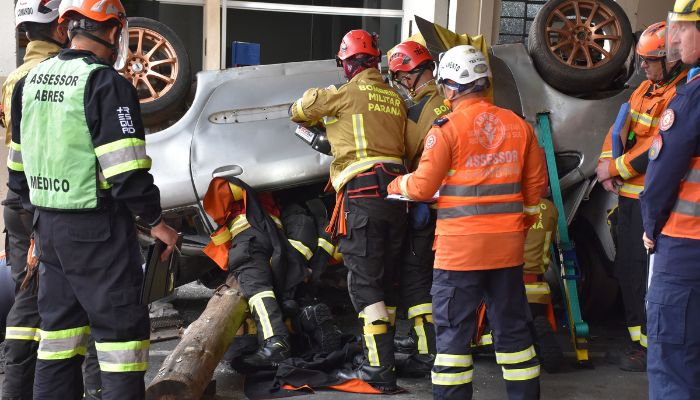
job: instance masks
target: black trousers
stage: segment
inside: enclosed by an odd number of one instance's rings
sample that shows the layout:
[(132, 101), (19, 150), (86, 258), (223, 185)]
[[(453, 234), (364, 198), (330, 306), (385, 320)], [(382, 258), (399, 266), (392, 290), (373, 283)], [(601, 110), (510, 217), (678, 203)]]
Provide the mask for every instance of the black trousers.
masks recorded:
[(402, 246), (407, 222), (406, 205), (401, 202), (393, 202), (378, 198), (349, 199), (346, 215), (347, 235), (339, 239), (339, 250), (343, 255), (344, 264), (348, 269), (348, 284), (351, 301), (358, 313), (368, 306), (383, 300), (388, 307), (397, 307), (399, 294), (396, 286), (399, 281), (399, 270)]
[[(8, 263), (11, 267), (12, 276), (16, 286), (14, 303), (8, 314), (6, 324), (6, 339), (4, 352), (5, 362), (5, 373), (2, 389), (2, 399), (14, 399), (31, 400), (33, 396), (32, 391), (39, 335), (38, 331), (40, 320), (37, 305), (37, 287), (34, 280), (26, 290), (18, 289), (26, 276), (26, 261), (32, 227), (32, 214), (16, 204), (4, 206), (3, 216), (7, 232), (6, 250)], [(7, 203), (16, 203), (20, 198), (11, 191), (8, 191)]]
[(407, 317), (412, 319), (416, 316), (430, 313), (431, 298), (430, 291), (432, 281), (434, 257), (433, 245), (434, 241), (436, 217), (435, 211), (431, 210), (429, 223), (424, 227), (417, 229), (409, 224), (402, 253), (403, 257), (400, 270), (400, 281), (401, 307), (407, 311)]
[(258, 337), (261, 341), (277, 335), (288, 335), (288, 331), (284, 323), (283, 315), (274, 292), (272, 271), (270, 267), (270, 259), (273, 253), (273, 247), (266, 235), (258, 232), (252, 227), (236, 235), (229, 251), (229, 268), (239, 282), (243, 294), (248, 300), (250, 309), (257, 325)]
[(432, 375), (434, 400), (463, 400), (472, 398), (473, 361), (471, 355), (470, 340), (474, 335), (477, 325), (476, 311), (481, 302), (485, 300), (488, 319), (492, 327), (497, 362), (502, 366), (508, 399), (513, 400), (539, 399), (539, 362), (536, 357), (530, 327), (531, 317), (522, 280), (523, 268), (520, 266), (502, 269), (469, 271), (454, 271), (435, 269), (431, 293), (433, 297), (433, 315), (437, 337), (437, 353)]
[(126, 208), (117, 204), (106, 210), (77, 213), (61, 213), (37, 210), (35, 221), (36, 243), (40, 256), (38, 307), (41, 318), (42, 339), (39, 348), (34, 387), (34, 400), (52, 399), (61, 400), (81, 399), (83, 395), (81, 369), (90, 331), (94, 337), (100, 362), (104, 400), (144, 399), (144, 377), (148, 358), (149, 320), (147, 307), (139, 302), (143, 278), (142, 261), (132, 215)]
[(642, 345), (646, 345), (646, 330), (645, 305), (647, 266), (646, 252), (642, 241), (643, 229), (641, 208), (639, 200), (620, 196), (618, 206), (617, 245), (617, 250), (615, 260), (615, 275), (619, 282), (624, 306), (627, 325), (632, 341), (639, 341)]

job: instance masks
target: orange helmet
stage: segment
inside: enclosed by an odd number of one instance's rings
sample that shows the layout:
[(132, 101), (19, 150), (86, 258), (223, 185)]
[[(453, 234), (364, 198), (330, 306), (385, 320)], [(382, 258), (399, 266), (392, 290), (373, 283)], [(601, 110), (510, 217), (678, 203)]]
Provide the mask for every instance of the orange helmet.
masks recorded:
[(642, 57), (657, 58), (665, 57), (667, 53), (666, 48), (666, 22), (659, 22), (650, 26), (642, 33), (636, 48), (637, 54)]
[(70, 14), (75, 13), (91, 20), (96, 21), (101, 23), (113, 20), (118, 23), (120, 27), (124, 26), (126, 19), (126, 12), (120, 0), (63, 0), (59, 8), (59, 23), (62, 23), (67, 17), (70, 18)]
[(375, 34), (371, 34), (364, 30), (350, 30), (343, 38), (341, 42), (339, 51), (337, 55), (339, 60), (345, 60), (359, 54), (365, 54), (377, 57), (381, 55), (377, 44), (378, 36)]
[(389, 68), (392, 74), (394, 74), (400, 71), (405, 72), (409, 72), (424, 64), (424, 63), (433, 61), (433, 59), (426, 47), (414, 41), (406, 41), (399, 44), (394, 48), (389, 61)]

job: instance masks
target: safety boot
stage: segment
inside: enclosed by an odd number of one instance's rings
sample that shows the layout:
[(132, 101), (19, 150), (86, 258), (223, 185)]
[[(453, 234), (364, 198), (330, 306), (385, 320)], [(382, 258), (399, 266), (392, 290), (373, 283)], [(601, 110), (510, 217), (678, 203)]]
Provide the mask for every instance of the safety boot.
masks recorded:
[(435, 356), (431, 354), (412, 354), (409, 356), (402, 359), (397, 358), (396, 363), (396, 368), (398, 375), (406, 377), (419, 378), (431, 375), (430, 374), (435, 360)]
[(399, 353), (406, 354), (436, 354), (435, 343), (435, 329), (432, 320), (432, 314), (424, 314), (412, 318), (414, 325), (407, 336), (395, 336), (394, 341), (395, 350)]
[(344, 380), (357, 379), (364, 381), (380, 391), (388, 393), (398, 390), (396, 382), (396, 374), (393, 341), (393, 330), (388, 322), (380, 321), (376, 321), (371, 324), (363, 326), (363, 348), (364, 358), (360, 365), (350, 370), (340, 370), (335, 373), (337, 377)]
[(101, 400), (102, 398), (101, 393), (102, 395), (102, 390), (99, 388), (86, 388), (84, 392), (84, 395), (83, 400)]
[(266, 339), (261, 347), (254, 353), (243, 358), (243, 363), (247, 366), (259, 369), (273, 368), (277, 367), (280, 362), (287, 359), (291, 356), (290, 344), (287, 336), (277, 335)]
[(310, 336), (317, 345), (320, 346), (322, 352), (328, 353), (341, 349), (342, 333), (335, 323), (330, 309), (326, 304), (320, 303), (315, 305), (304, 307), (299, 315), (298, 322), (303, 332)]
[(634, 347), (629, 351), (622, 355), (620, 359), (620, 364), (619, 368), (624, 371), (633, 372), (646, 372), (647, 359), (646, 361), (647, 353), (646, 348), (636, 343)]
[(415, 333), (412, 329), (407, 336), (394, 336), (394, 346), (397, 353), (408, 354), (413, 354), (417, 353), (418, 347), (417, 340), (415, 336)]

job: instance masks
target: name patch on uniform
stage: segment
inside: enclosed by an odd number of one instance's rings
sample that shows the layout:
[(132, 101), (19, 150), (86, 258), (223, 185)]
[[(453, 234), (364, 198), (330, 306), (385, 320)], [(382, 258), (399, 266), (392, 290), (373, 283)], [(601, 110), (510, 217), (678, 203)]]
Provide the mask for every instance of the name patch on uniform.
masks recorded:
[(663, 144), (663, 140), (661, 136), (662, 135), (656, 135), (653, 139), (650, 148), (648, 152), (648, 158), (651, 160), (655, 160), (658, 156), (662, 148)]
[(675, 113), (672, 109), (668, 109), (666, 110), (665, 110), (661, 117), (660, 122), (660, 130), (662, 131), (666, 131), (671, 128), (675, 120)]
[(70, 189), (70, 185), (68, 180), (64, 179), (50, 178), (38, 176), (29, 176), (30, 186), (31, 189), (67, 193)]

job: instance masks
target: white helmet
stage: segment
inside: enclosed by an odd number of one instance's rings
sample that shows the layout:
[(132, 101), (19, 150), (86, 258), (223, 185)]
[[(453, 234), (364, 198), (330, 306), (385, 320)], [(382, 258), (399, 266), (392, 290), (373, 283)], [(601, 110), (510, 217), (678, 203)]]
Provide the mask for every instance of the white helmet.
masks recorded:
[(51, 23), (59, 17), (59, 6), (62, 0), (18, 0), (15, 7), (15, 22), (17, 27), (26, 22), (30, 22), (44, 24)]
[(445, 52), (440, 54), (438, 67), (436, 71), (436, 83), (441, 84), (446, 80), (451, 80), (458, 84), (463, 85), (468, 84), (482, 78), (491, 78), (491, 73), (488, 63), (483, 53), (474, 47), (469, 45), (460, 45), (452, 48)]

